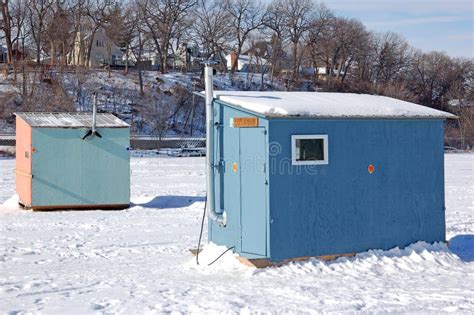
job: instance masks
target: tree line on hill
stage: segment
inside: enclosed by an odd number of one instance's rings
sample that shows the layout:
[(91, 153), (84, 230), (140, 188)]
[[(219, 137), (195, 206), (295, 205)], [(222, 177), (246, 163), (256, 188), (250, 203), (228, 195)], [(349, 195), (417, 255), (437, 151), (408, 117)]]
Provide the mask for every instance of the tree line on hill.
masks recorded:
[[(168, 59), (177, 54), (183, 43), (197, 48), (199, 57), (203, 59), (213, 56), (222, 60), (224, 56), (231, 52), (235, 55), (229, 70), (230, 76), (238, 70), (238, 58), (246, 51), (261, 63), (260, 72), (266, 72), (272, 83), (276, 80), (284, 81), (287, 89), (294, 90), (302, 89), (370, 93), (390, 96), (467, 116), (463, 123), (468, 130), (472, 129), (472, 106), (474, 102), (474, 63), (472, 58), (454, 58), (440, 51), (424, 52), (413, 47), (400, 35), (392, 32), (378, 33), (370, 31), (358, 20), (337, 16), (324, 3), (311, 0), (273, 0), (267, 4), (256, 0), (134, 0), (123, 2), (107, 0), (0, 0), (1, 21), (0, 28), (6, 48), (6, 63), (16, 65), (29, 51), (32, 62), (40, 64), (47, 60), (52, 64), (65, 65), (69, 63), (68, 57), (78, 44), (78, 34), (84, 39), (91, 39), (101, 28), (124, 53), (128, 69), (129, 59), (139, 63), (150, 58), (150, 51), (158, 58), (161, 73), (173, 71)], [(90, 66), (92, 40), (80, 40), (80, 49), (83, 53), (79, 65)]]

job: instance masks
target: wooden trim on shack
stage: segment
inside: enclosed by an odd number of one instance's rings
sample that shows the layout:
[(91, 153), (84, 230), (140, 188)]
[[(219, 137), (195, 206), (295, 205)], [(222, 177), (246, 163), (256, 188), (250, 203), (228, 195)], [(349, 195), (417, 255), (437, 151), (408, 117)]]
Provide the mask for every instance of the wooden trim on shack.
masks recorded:
[(292, 262), (301, 262), (306, 261), (312, 258), (325, 261), (329, 261), (337, 259), (341, 257), (354, 257), (357, 253), (348, 253), (344, 254), (329, 255), (317, 256), (311, 256), (299, 257), (288, 259), (278, 262), (273, 262), (269, 260), (264, 258), (254, 259), (248, 259), (238, 255), (238, 259), (242, 264), (258, 268), (279, 267)]
[(47, 211), (70, 210), (121, 210), (129, 208), (131, 204), (114, 204), (92, 205), (65, 205), (43, 206), (35, 206), (25, 207), (24, 205), (20, 204), (26, 208), (26, 209), (30, 209), (34, 211)]
[[(306, 261), (310, 259), (316, 259), (326, 261), (330, 261), (335, 260), (341, 257), (354, 257), (357, 253), (347, 253), (343, 254), (328, 255), (316, 256), (308, 256), (292, 258), (277, 262), (273, 262), (268, 259), (264, 258), (251, 259), (243, 257), (239, 255), (237, 258), (239, 262), (247, 266), (258, 268), (279, 267), (292, 262), (301, 262)], [(198, 253), (198, 249), (189, 249), (193, 256), (196, 256)], [(199, 254), (204, 249), (199, 249)]]

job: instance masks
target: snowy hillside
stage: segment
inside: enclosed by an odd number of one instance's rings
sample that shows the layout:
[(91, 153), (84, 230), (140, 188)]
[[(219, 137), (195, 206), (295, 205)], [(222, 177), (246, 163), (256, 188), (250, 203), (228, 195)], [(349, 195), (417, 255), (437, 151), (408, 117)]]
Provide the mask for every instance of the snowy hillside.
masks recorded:
[[(158, 132), (163, 131), (165, 135), (201, 136), (204, 131), (204, 113), (203, 100), (192, 95), (192, 92), (202, 91), (204, 87), (200, 72), (188, 73), (174, 72), (166, 74), (162, 74), (156, 71), (142, 71), (143, 95), (140, 91), (140, 79), (137, 71), (130, 71), (127, 75), (121, 70), (115, 70), (110, 72), (102, 70), (60, 71), (54, 69), (47, 73), (52, 77), (51, 82), (40, 82), (40, 92), (29, 100), (36, 105), (33, 109), (27, 106), (28, 100), (21, 98), (21, 76), (15, 84), (12, 75), (0, 77), (0, 100), (6, 105), (0, 106), (0, 132), (14, 133), (14, 125), (13, 112), (26, 111), (64, 111), (66, 108), (56, 108), (57, 103), (72, 103), (66, 110), (73, 111), (91, 111), (94, 91), (98, 94), (98, 111), (113, 113), (132, 125), (132, 133), (137, 134), (154, 135)], [(222, 73), (215, 75), (215, 87), (219, 90), (240, 90), (283, 89), (282, 82), (276, 80), (271, 84), (267, 74), (263, 77), (250, 73), (235, 73), (231, 78), (229, 74)], [(44, 101), (43, 94), (57, 87), (68, 96), (62, 99), (55, 99), (51, 97)]]
[(224, 251), (221, 247), (208, 245), (200, 257), (201, 265), (197, 266), (188, 249), (196, 247), (205, 193), (204, 158), (133, 157), (131, 161), (133, 207), (123, 211), (30, 212), (17, 210), (14, 194), (14, 159), (0, 159), (0, 205), (0, 262), (0, 313), (64, 313), (73, 314), (96, 313), (143, 313), (152, 314), (175, 311), (184, 312), (313, 312), (440, 313), (474, 313), (474, 177), (474, 154), (446, 154), (446, 198), (447, 236), (451, 245), (417, 243), (407, 248), (362, 253), (353, 258), (341, 258), (332, 262), (313, 260), (260, 270), (241, 265), (230, 252), (209, 268), (205, 265)]

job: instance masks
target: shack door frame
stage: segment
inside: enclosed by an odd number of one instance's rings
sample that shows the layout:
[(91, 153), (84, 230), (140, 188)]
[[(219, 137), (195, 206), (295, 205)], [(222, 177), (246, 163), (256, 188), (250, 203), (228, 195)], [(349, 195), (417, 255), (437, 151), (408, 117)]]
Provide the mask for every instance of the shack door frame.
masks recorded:
[[(215, 117), (215, 167), (216, 207), (226, 211), (228, 216), (228, 224), (224, 229), (228, 230), (226, 239), (234, 244), (237, 250), (252, 258), (267, 257), (269, 247), (268, 222), (268, 158), (267, 160), (268, 127), (266, 119), (230, 106), (219, 104)], [(254, 127), (233, 127), (232, 118), (258, 117), (258, 125)], [(259, 158), (246, 158), (253, 154)], [(253, 172), (258, 168), (260, 172)]]

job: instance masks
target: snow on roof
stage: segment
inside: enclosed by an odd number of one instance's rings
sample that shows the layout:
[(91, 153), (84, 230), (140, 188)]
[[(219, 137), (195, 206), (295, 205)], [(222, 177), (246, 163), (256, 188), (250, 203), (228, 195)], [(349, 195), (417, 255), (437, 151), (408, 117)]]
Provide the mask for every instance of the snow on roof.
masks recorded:
[[(41, 113), (43, 112), (35, 113), (31, 112), (29, 113), (15, 113), (15, 115), (21, 118), (32, 127), (68, 128), (92, 128), (92, 113)], [(96, 117), (96, 128), (122, 128), (129, 127), (129, 125), (115, 116), (109, 113), (98, 113)]]
[(234, 91), (215, 91), (214, 96), (224, 102), (267, 116), (293, 116), (316, 117), (353, 118), (454, 118), (457, 117), (449, 113), (412, 103), (388, 97), (364, 94), (321, 92), (268, 92)]

